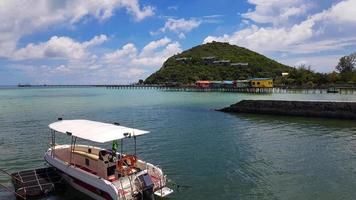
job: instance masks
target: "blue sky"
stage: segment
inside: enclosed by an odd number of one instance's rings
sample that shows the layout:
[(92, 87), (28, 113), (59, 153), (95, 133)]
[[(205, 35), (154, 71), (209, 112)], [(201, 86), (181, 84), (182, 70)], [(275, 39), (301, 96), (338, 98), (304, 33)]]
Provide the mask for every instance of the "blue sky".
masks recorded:
[(32, 0), (1, 0), (0, 5), (0, 85), (8, 85), (21, 83), (42, 84), (108, 84), (131, 83), (144, 78), (161, 67), (162, 63), (170, 56), (197, 45), (215, 40), (242, 46), (263, 54), (283, 63), (293, 66), (304, 64), (310, 65), (317, 72), (331, 72), (341, 56), (355, 52), (356, 41), (356, 0), (282, 0), (193, 0), (189, 1), (177, 0)]

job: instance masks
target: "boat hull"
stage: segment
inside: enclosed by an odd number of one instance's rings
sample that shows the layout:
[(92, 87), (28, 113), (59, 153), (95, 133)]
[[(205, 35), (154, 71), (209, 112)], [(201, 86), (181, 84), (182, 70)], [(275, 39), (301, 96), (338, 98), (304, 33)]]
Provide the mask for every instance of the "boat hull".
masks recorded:
[(55, 157), (51, 156), (51, 150), (48, 150), (45, 154), (44, 158), (47, 163), (52, 166), (59, 170), (62, 176), (71, 186), (85, 194), (95, 199), (106, 200), (119, 200), (121, 199), (118, 193), (117, 188), (110, 182), (80, 169), (72, 165), (70, 165), (62, 161)]
[[(70, 145), (56, 145), (53, 151), (51, 147), (44, 155), (44, 160), (59, 171), (62, 177), (67, 181), (69, 185), (95, 199), (116, 200), (133, 200), (139, 197), (143, 191), (148, 191), (147, 188), (151, 188), (153, 194), (164, 197), (173, 192), (173, 190), (165, 187), (166, 183), (166, 178), (160, 168), (151, 164), (138, 159), (135, 164), (137, 171), (129, 175), (125, 176), (117, 175), (118, 171), (114, 171), (115, 175), (108, 176), (109, 172), (112, 168), (116, 169), (116, 163), (111, 163), (95, 156), (100, 151), (105, 150), (97, 147), (88, 147), (84, 145), (77, 145), (75, 150), (70, 155)], [(142, 179), (144, 175), (146, 177), (144, 186), (142, 184)], [(85, 156), (80, 159), (76, 156)]]

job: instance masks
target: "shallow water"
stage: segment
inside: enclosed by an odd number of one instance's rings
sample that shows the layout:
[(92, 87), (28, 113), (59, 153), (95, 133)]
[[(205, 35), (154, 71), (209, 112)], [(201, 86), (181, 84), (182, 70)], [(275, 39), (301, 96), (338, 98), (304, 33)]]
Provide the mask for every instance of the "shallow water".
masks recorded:
[[(356, 134), (356, 125), (355, 121), (261, 115), (240, 114), (236, 115), (218, 112), (213, 109), (224, 107), (243, 99), (329, 100), (356, 101), (356, 96), (333, 94), (288, 94), (254, 95), (231, 93), (166, 92), (153, 90), (113, 90), (101, 88), (37, 88), (15, 89), (0, 89), (0, 167), (11, 172), (44, 166), (43, 154), (48, 147), (50, 133), (47, 125), (60, 117), (67, 119), (81, 118), (109, 122), (119, 122), (123, 125), (151, 131), (151, 133), (138, 139), (138, 154), (143, 159), (161, 166), (166, 174), (176, 183), (187, 187), (182, 187), (169, 198), (171, 199), (356, 199)], [(70, 190), (62, 194), (45, 198), (47, 199), (85, 199), (85, 197)], [(12, 195), (0, 189), (0, 199), (13, 199)], [(0, 183), (9, 183), (6, 177), (0, 176)], [(62, 136), (58, 141), (69, 142), (68, 137)], [(103, 146), (110, 147), (110, 143)]]

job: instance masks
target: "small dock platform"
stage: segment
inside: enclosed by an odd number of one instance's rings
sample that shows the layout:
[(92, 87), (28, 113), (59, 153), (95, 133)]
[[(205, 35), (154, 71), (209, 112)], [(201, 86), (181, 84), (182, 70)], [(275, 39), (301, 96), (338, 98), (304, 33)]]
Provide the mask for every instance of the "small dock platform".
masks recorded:
[(14, 191), (9, 188), (6, 188), (8, 191), (14, 193), (18, 199), (30, 199), (42, 197), (48, 195), (57, 191), (62, 191), (65, 186), (65, 182), (55, 168), (51, 167), (46, 167), (48, 168), (44, 168), (29, 170), (22, 171), (10, 174), (6, 172), (7, 175), (11, 176), (14, 187)]

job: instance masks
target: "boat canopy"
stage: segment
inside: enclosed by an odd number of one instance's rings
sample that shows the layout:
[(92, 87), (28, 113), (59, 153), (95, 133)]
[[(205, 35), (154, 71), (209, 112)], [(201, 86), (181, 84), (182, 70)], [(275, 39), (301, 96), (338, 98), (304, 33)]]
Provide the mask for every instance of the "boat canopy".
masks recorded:
[(49, 128), (55, 131), (63, 133), (94, 142), (103, 143), (126, 138), (143, 135), (144, 134), (149, 133), (149, 131), (140, 130), (126, 127), (118, 125), (87, 120), (81, 119), (75, 120), (63, 120), (49, 124)]

